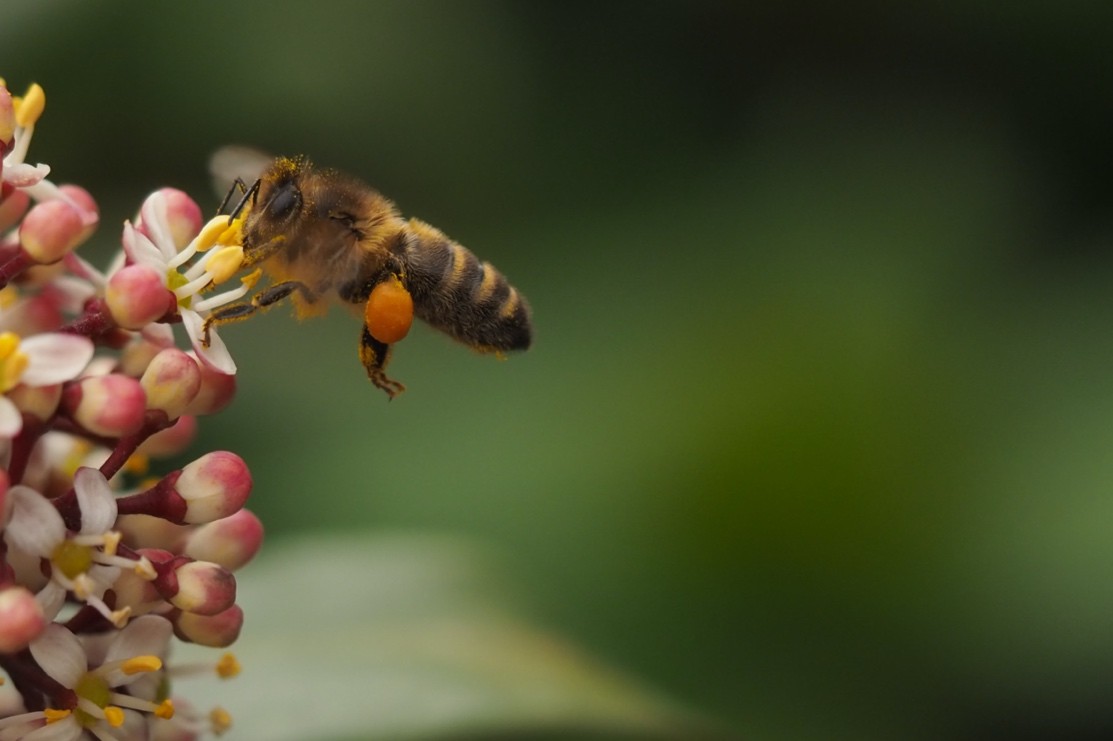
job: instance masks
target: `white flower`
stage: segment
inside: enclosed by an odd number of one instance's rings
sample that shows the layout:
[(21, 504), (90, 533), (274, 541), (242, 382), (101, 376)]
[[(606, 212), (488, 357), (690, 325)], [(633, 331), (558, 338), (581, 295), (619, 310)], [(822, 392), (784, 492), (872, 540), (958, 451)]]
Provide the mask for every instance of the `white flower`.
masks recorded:
[(51, 620), (60, 610), (68, 592), (95, 609), (118, 627), (126, 624), (130, 609), (110, 610), (103, 600), (104, 593), (115, 583), (123, 568), (133, 569), (149, 578), (155, 577), (147, 559), (136, 561), (115, 555), (121, 535), (111, 529), (115, 525), (117, 514), (116, 500), (104, 476), (96, 469), (82, 467), (74, 475), (74, 495), (80, 513), (81, 527), (77, 534), (69, 534), (55, 504), (30, 487), (21, 485), (13, 487), (7, 493), (9, 514), (4, 536), (10, 548), (49, 561), (51, 568), (50, 580), (36, 595), (46, 617)]
[(49, 624), (41, 636), (30, 644), (31, 655), (42, 670), (56, 682), (76, 695), (77, 706), (74, 710), (53, 708), (41, 713), (29, 713), (20, 720), (51, 719), (48, 723), (21, 737), (27, 741), (63, 740), (76, 741), (87, 730), (100, 738), (116, 738), (112, 730), (121, 728), (129, 718), (125, 710), (151, 713), (161, 718), (173, 717), (173, 705), (168, 700), (158, 703), (112, 690), (127, 686), (162, 670), (161, 655), (165, 654), (173, 628), (165, 618), (144, 615), (113, 635), (102, 658), (96, 655), (97, 641), (84, 642), (60, 624)]
[[(217, 237), (228, 227), (227, 216), (216, 216), (179, 252), (168, 218), (166, 196), (162, 191), (157, 191), (147, 198), (139, 213), (145, 234), (126, 221), (122, 240), (125, 253), (132, 262), (151, 266), (163, 276), (167, 286), (177, 297), (181, 319), (197, 356), (222, 373), (233, 374), (236, 370), (235, 364), (214, 327), (209, 329), (207, 345), (203, 340), (205, 318), (212, 309), (242, 298), (254, 284), (255, 276), (244, 278), (238, 288), (201, 299), (200, 292), (229, 278), (242, 261), (242, 248), (238, 246), (213, 246)], [(188, 262), (205, 250), (202, 257), (187, 267)]]
[(94, 352), (94, 345), (88, 338), (64, 333), (47, 333), (22, 339), (13, 332), (2, 332), (0, 336), (0, 439), (14, 437), (22, 427), (22, 419), (19, 410), (4, 394), (19, 384), (31, 386), (46, 386), (58, 384), (77, 377), (90, 361)]

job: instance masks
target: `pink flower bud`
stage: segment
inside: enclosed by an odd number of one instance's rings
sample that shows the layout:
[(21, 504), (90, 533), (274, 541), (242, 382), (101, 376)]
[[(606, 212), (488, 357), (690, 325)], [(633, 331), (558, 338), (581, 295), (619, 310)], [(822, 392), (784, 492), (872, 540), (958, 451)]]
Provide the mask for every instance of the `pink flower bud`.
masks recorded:
[(17, 224), (26, 212), (30, 204), (30, 197), (24, 190), (14, 190), (0, 201), (0, 232), (5, 232)]
[(61, 199), (39, 202), (24, 216), (19, 232), (22, 249), (29, 259), (40, 264), (51, 264), (60, 260), (80, 243), (84, 227), (81, 212), (73, 205)]
[(159, 344), (148, 340), (141, 335), (137, 335), (121, 351), (119, 362), (119, 370), (125, 375), (137, 378), (141, 376), (148, 366), (151, 360), (160, 352), (173, 344)]
[(179, 614), (173, 622), (176, 636), (181, 640), (212, 648), (224, 648), (230, 646), (237, 640), (243, 625), (243, 610), (238, 606), (233, 606), (215, 615), (207, 616), (186, 612)]
[(231, 572), (214, 563), (193, 560), (183, 557), (178, 557), (167, 562), (154, 564), (158, 575), (153, 583), (161, 596), (178, 609), (203, 615), (215, 615), (231, 607), (235, 603), (236, 581)]
[(170, 522), (161, 517), (144, 514), (124, 514), (117, 518), (115, 529), (122, 533), (123, 541), (131, 548), (165, 548), (177, 554), (190, 533), (190, 528)]
[(63, 393), (63, 409), (83, 428), (97, 435), (114, 438), (118, 438), (136, 432), (143, 425), (146, 408), (146, 394), (137, 380), (118, 374), (111, 374), (102, 376), (84, 378), (73, 384), (68, 384)]
[(22, 586), (11, 586), (0, 590), (0, 653), (7, 654), (22, 650), (44, 630), (46, 621), (41, 608), (32, 593)]
[(214, 562), (232, 571), (236, 571), (250, 561), (261, 547), (264, 533), (262, 524), (256, 515), (246, 509), (242, 509), (231, 516), (202, 525), (190, 533), (182, 553), (195, 559)]
[(189, 415), (182, 415), (173, 425), (155, 433), (142, 443), (137, 452), (156, 458), (166, 458), (182, 453), (195, 438), (198, 426), (196, 418)]
[(88, 191), (79, 186), (71, 184), (64, 184), (58, 188), (66, 198), (80, 210), (84, 227), (80, 237), (79, 243), (84, 242), (95, 230), (99, 222), (99, 208), (95, 200)]
[(230, 404), (234, 396), (236, 388), (236, 375), (223, 373), (206, 362), (198, 362), (202, 372), (201, 387), (197, 395), (187, 408), (187, 413), (195, 415), (209, 415), (220, 411)]
[(22, 413), (42, 422), (49, 420), (54, 414), (58, 407), (62, 397), (62, 384), (55, 384), (43, 386), (31, 386), (20, 384), (7, 393), (8, 397)]
[(163, 188), (151, 194), (145, 199), (136, 222), (136, 229), (157, 244), (161, 243), (166, 236), (173, 243), (176, 249), (180, 250), (191, 241), (201, 229), (203, 222), (200, 208), (186, 193), (174, 188)]
[(108, 308), (113, 318), (118, 325), (126, 329), (137, 330), (158, 319), (168, 312), (175, 304), (175, 297), (164, 284), (164, 277), (150, 265), (134, 264), (122, 268), (114, 273), (108, 280), (105, 297)]
[(166, 199), (166, 218), (175, 246), (180, 250), (187, 245), (200, 230), (203, 224), (203, 218), (201, 210), (197, 203), (182, 191), (174, 188), (163, 188), (161, 191)]
[(146, 394), (148, 408), (165, 411), (169, 419), (175, 419), (181, 415), (199, 390), (201, 382), (201, 373), (197, 363), (184, 352), (175, 348), (168, 348), (157, 354), (148, 366), (140, 380), (141, 385)]
[(232, 452), (216, 451), (205, 455), (183, 468), (180, 476), (175, 483), (175, 489), (186, 502), (185, 522), (193, 524), (210, 522), (230, 516), (242, 508), (252, 488), (252, 478), (244, 461)]

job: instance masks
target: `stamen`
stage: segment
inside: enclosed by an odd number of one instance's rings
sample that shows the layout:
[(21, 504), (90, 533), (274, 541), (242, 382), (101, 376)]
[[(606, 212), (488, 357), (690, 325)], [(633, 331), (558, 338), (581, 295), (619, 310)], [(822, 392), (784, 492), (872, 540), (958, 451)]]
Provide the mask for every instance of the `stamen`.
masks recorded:
[(241, 666), (233, 653), (229, 652), (223, 655), (218, 661), (216, 665), (216, 672), (221, 679), (228, 679), (237, 676), (241, 671)]
[(32, 127), (43, 113), (45, 106), (45, 93), (42, 87), (34, 82), (29, 88), (26, 94), (21, 98), (16, 106), (15, 115), (17, 126), (25, 128)]
[(105, 718), (109, 725), (114, 728), (118, 728), (122, 726), (125, 718), (123, 710), (121, 708), (113, 706), (107, 706), (104, 710)]
[(212, 733), (218, 736), (222, 735), (228, 731), (232, 725), (232, 718), (229, 712), (221, 707), (216, 707), (210, 712), (209, 717)]
[(46, 708), (42, 711), (48, 725), (49, 724), (63, 720), (71, 715), (72, 711), (69, 709), (64, 709)]
[(132, 675), (141, 673), (159, 671), (162, 667), (162, 661), (157, 656), (151, 655), (141, 655), (124, 660), (121, 665), (121, 670), (128, 675)]
[(212, 278), (213, 285), (218, 285), (228, 280), (240, 269), (244, 257), (243, 248), (238, 246), (226, 246), (215, 252), (206, 267), (206, 271)]
[(180, 252), (168, 262), (168, 268), (175, 269), (184, 264), (199, 252), (205, 252), (218, 243), (218, 237), (227, 229), (227, 220), (225, 216), (219, 215), (214, 217), (205, 225), (197, 236)]

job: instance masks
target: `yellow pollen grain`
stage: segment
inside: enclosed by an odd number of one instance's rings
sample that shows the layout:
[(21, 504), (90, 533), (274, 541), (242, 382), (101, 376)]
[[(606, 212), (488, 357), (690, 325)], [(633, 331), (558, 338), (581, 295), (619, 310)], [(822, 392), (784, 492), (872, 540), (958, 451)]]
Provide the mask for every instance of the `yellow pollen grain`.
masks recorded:
[(0, 361), (5, 360), (15, 352), (20, 343), (20, 336), (13, 332), (7, 331), (0, 334)]
[(168, 720), (174, 718), (175, 709), (172, 700), (168, 699), (163, 700), (154, 711), (155, 716), (161, 719)]
[(0, 290), (0, 308), (9, 308), (18, 302), (20, 297), (17, 288), (13, 285), (9, 285)]
[(17, 125), (25, 128), (33, 125), (42, 114), (45, 107), (45, 93), (42, 87), (34, 82), (23, 97), (19, 99), (18, 104), (14, 99), (15, 109), (15, 116)]
[(224, 654), (216, 664), (216, 672), (220, 678), (225, 679), (231, 678), (237, 676), (241, 671), (241, 666), (234, 654), (230, 652)]
[(228, 711), (219, 707), (215, 707), (209, 714), (209, 719), (213, 734), (218, 736), (222, 735), (230, 729), (232, 725), (232, 718)]
[(72, 711), (68, 709), (45, 708), (43, 711), (46, 722), (48, 724), (54, 723), (66, 719), (71, 715)]
[(124, 673), (129, 675), (157, 671), (162, 668), (162, 661), (157, 656), (151, 655), (141, 655), (126, 660), (122, 663), (121, 668)]
[(109, 621), (117, 628), (122, 628), (127, 625), (128, 620), (131, 614), (131, 606), (124, 606), (126, 607), (111, 612), (108, 617)]
[(213, 284), (220, 284), (231, 278), (240, 268), (243, 262), (243, 248), (238, 246), (227, 246), (222, 248), (213, 255), (206, 264), (206, 272), (211, 276)]
[(125, 718), (123, 710), (121, 708), (114, 706), (108, 706), (104, 708), (105, 718), (108, 724), (114, 728), (118, 728), (122, 726)]
[(241, 279), (241, 283), (249, 289), (252, 289), (256, 285), (263, 275), (262, 268), (258, 268)]
[(103, 537), (103, 551), (106, 556), (114, 556), (117, 552), (120, 543), (122, 538), (122, 533), (118, 531), (107, 531)]

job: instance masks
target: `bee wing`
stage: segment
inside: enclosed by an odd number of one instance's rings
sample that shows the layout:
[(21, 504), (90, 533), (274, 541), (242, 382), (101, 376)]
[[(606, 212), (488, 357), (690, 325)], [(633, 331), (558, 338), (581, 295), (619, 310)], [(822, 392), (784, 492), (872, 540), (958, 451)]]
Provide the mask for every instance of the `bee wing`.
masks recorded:
[(230, 145), (218, 149), (210, 158), (209, 169), (217, 195), (222, 197), (229, 192), (238, 178), (249, 186), (261, 177), (274, 160), (274, 156), (255, 148), (238, 145)]

